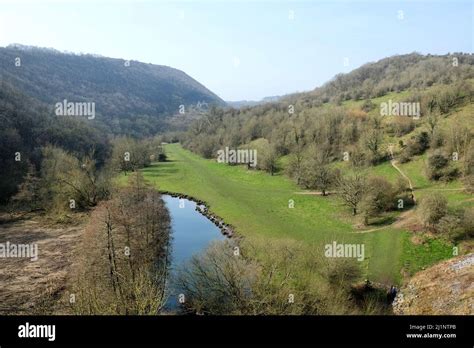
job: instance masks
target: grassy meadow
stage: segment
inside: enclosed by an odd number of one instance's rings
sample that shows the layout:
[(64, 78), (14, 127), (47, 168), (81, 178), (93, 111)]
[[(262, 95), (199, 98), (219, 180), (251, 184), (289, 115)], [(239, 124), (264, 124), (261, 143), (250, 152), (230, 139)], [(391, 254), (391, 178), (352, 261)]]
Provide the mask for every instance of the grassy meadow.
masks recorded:
[[(271, 241), (275, 242), (296, 243), (311, 252), (324, 252), (324, 244), (336, 241), (340, 243), (363, 243), (365, 247), (365, 259), (362, 263), (364, 276), (374, 281), (400, 284), (402, 267), (408, 268), (410, 273), (436, 261), (450, 256), (452, 247), (442, 242), (418, 246), (411, 243), (408, 232), (391, 226), (390, 224), (378, 226), (371, 232), (363, 233), (355, 227), (356, 222), (350, 212), (335, 195), (324, 197), (306, 194), (290, 180), (281, 174), (272, 176), (262, 171), (247, 170), (245, 166), (231, 166), (204, 159), (184, 149), (178, 144), (170, 144), (166, 146), (168, 162), (157, 162), (142, 171), (146, 179), (154, 186), (162, 190), (187, 194), (207, 202), (211, 210), (235, 227), (237, 234), (256, 246), (256, 257), (265, 256), (265, 245)], [(388, 162), (373, 168), (374, 173), (395, 180), (399, 174)], [(127, 178), (122, 174), (120, 179), (123, 183)], [(290, 202), (294, 202), (294, 207), (290, 208)]]

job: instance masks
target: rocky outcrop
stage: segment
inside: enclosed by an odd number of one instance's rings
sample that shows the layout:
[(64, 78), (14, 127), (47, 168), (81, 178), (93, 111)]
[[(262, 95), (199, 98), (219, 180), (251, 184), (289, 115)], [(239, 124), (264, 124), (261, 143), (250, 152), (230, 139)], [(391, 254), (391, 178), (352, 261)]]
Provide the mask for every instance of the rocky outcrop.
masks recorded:
[(441, 262), (431, 267), (416, 274), (400, 289), (392, 305), (395, 314), (404, 315), (470, 315), (474, 314), (474, 253), (472, 253)]

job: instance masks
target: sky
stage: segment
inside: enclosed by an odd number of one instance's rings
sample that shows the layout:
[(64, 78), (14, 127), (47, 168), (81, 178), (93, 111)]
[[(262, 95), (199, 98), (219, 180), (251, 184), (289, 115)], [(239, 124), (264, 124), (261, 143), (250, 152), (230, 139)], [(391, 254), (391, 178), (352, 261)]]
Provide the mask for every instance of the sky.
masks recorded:
[(204, 85), (226, 101), (247, 100), (258, 100), (264, 97), (310, 90), (325, 83), (339, 73), (348, 72), (368, 62), (373, 62), (392, 55), (419, 52), (425, 54), (444, 54), (452, 52), (472, 52), (474, 43), (474, 0), (425, 1), (421, 0), (394, 1), (388, 0), (340, 1), (276, 1), (240, 1), (196, 0), (192, 1), (72, 0), (0, 0), (0, 47), (14, 43), (54, 48), (61, 51), (98, 54), (109, 57), (121, 58), (174, 67), (183, 71)]

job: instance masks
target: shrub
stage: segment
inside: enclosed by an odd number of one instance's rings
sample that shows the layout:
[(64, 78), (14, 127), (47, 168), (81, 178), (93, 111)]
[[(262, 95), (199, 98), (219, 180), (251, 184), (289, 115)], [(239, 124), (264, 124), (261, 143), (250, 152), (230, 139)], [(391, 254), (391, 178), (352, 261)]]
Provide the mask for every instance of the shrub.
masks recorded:
[(407, 148), (408, 154), (410, 157), (416, 155), (421, 155), (429, 146), (429, 135), (428, 133), (424, 131), (414, 136), (409, 140), (407, 144)]
[(366, 99), (363, 103), (361, 107), (362, 110), (366, 112), (370, 112), (372, 110), (376, 107), (376, 103), (375, 105), (370, 99)]
[(464, 210), (464, 212), (461, 221), (466, 237), (470, 238), (474, 238), (474, 207), (469, 207)]
[(403, 164), (409, 162), (411, 159), (410, 154), (409, 156), (408, 151), (404, 150), (399, 154), (398, 161)]
[(422, 199), (418, 208), (418, 214), (421, 221), (425, 227), (434, 228), (437, 223), (447, 214), (447, 201), (445, 197), (438, 193), (436, 193), (427, 196)]
[(469, 175), (463, 178), (463, 182), (465, 190), (469, 193), (474, 193), (474, 174), (470, 175)]
[(439, 151), (435, 151), (434, 153), (429, 156), (428, 157), (428, 163), (430, 167), (430, 168), (437, 169), (441, 169), (445, 167), (448, 163), (448, 159), (443, 153)]
[(436, 227), (438, 232), (447, 236), (453, 239), (458, 239), (459, 236), (463, 234), (464, 230), (461, 223), (461, 219), (455, 215), (446, 215), (440, 219)]
[(367, 183), (368, 191), (372, 196), (376, 207), (379, 212), (391, 210), (395, 206), (396, 200), (396, 191), (393, 186), (389, 181), (382, 177), (370, 177)]

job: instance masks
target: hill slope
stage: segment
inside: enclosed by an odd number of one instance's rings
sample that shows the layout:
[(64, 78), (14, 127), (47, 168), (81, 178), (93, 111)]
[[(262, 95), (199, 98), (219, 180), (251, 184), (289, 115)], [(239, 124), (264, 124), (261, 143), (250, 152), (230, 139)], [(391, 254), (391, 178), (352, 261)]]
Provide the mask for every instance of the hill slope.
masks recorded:
[(473, 315), (473, 301), (474, 289), (473, 285), (474, 277), (473, 272), (474, 254), (469, 254), (445, 261), (418, 273), (405, 285), (401, 289), (393, 305), (395, 314), (406, 315)]
[(0, 80), (11, 85), (23, 93), (40, 101), (53, 109), (53, 105), (66, 99), (72, 102), (94, 102), (97, 116), (96, 123), (108, 126), (113, 133), (123, 133), (135, 135), (151, 135), (163, 126), (162, 120), (164, 115), (177, 113), (180, 105), (191, 105), (204, 102), (208, 104), (225, 105), (225, 102), (198, 82), (181, 71), (170, 67), (143, 63), (136, 61), (127, 62), (121, 59), (115, 59), (90, 55), (65, 54), (54, 50), (16, 45), (11, 45), (5, 48), (0, 48)]
[(285, 99), (293, 102), (300, 101), (307, 105), (319, 105), (330, 101), (339, 103), (349, 99), (357, 100), (380, 97), (391, 92), (398, 92), (410, 89), (424, 89), (436, 84), (442, 84), (447, 85), (467, 79), (474, 78), (474, 55), (465, 53), (456, 53), (444, 55), (423, 55), (416, 53), (400, 55), (388, 57), (375, 62), (368, 63), (346, 74), (339, 74), (322, 86), (314, 89), (313, 91), (288, 95)]

